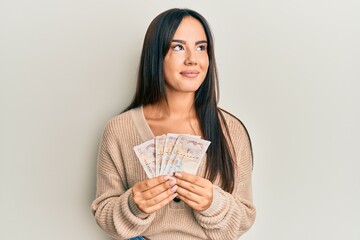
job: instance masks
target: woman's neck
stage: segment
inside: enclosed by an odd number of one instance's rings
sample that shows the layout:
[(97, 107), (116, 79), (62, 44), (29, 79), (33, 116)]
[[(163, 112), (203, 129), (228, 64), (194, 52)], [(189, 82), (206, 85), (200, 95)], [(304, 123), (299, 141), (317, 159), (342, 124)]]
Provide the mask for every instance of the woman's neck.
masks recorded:
[(153, 104), (149, 104), (143, 107), (144, 115), (148, 124), (152, 131), (155, 136), (159, 136), (167, 133), (190, 134), (201, 136), (203, 135), (197, 115), (194, 106), (194, 94), (186, 94), (177, 94), (176, 97), (173, 95), (168, 95), (167, 101), (163, 100)]
[(186, 94), (182, 93), (184, 94), (174, 94), (168, 95), (167, 100), (168, 101), (162, 101), (155, 103), (150, 106), (149, 106), (152, 110), (151, 112), (156, 115), (157, 118), (167, 118), (172, 119), (191, 118), (196, 116), (196, 113), (194, 107), (194, 94), (192, 93)]

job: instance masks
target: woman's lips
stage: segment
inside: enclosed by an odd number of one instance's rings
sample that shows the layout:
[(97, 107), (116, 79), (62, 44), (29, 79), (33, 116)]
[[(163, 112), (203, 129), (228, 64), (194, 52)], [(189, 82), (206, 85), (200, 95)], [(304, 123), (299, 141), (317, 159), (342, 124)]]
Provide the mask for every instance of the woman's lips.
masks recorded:
[(180, 72), (181, 75), (188, 78), (194, 78), (198, 76), (199, 72), (198, 71), (194, 71), (190, 70), (188, 71), (184, 71)]

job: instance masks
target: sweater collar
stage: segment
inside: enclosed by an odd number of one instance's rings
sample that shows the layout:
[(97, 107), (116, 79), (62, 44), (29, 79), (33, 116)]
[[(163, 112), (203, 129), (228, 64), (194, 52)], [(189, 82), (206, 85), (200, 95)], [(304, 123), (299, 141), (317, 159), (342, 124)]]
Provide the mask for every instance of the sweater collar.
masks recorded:
[(155, 137), (151, 129), (146, 120), (143, 110), (143, 106), (139, 106), (141, 107), (135, 108), (130, 110), (131, 115), (136, 128), (140, 136), (144, 142), (154, 138)]

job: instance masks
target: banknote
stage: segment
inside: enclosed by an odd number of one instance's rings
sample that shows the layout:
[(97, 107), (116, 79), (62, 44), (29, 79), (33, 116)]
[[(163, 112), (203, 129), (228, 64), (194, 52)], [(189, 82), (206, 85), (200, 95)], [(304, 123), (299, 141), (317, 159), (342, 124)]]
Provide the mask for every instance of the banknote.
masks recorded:
[(174, 171), (184, 171), (195, 175), (201, 162), (205, 155), (206, 151), (210, 145), (210, 141), (205, 140), (201, 139), (191, 139), (187, 138), (186, 141), (186, 145), (185, 149), (179, 149), (175, 162), (174, 167)]
[(168, 133), (154, 138), (134, 147), (135, 152), (148, 177), (151, 178), (161, 175), (170, 175), (175, 171), (185, 171), (194, 174), (197, 172), (200, 162), (204, 158), (206, 151), (210, 144), (210, 141), (202, 139), (198, 136), (186, 134), (178, 134)]
[(180, 135), (178, 134), (169, 133), (167, 134), (166, 135), (166, 139), (165, 141), (163, 154), (161, 163), (160, 174), (164, 174), (165, 169), (170, 158), (171, 153), (173, 149), (177, 139)]
[(163, 135), (155, 137), (155, 176), (159, 176), (161, 173), (161, 165), (163, 157), (165, 142), (166, 138), (166, 134)]
[(180, 134), (168, 133), (167, 135), (166, 133), (166, 138), (164, 148), (163, 156), (161, 164), (160, 173), (161, 175), (165, 174), (165, 169), (167, 166), (170, 159), (171, 155), (172, 152), (176, 142), (180, 136), (191, 136), (194, 138), (200, 139), (200, 136), (187, 134)]
[(177, 139), (175, 144), (171, 152), (171, 154), (164, 171), (163, 174), (171, 174), (175, 171), (185, 171), (194, 174), (196, 173), (200, 163), (204, 156), (206, 151), (210, 144), (210, 141), (205, 140), (197, 138), (192, 136), (180, 135)]
[(152, 139), (150, 140), (145, 142), (141, 144), (134, 147), (134, 150), (138, 158), (148, 177), (151, 178), (155, 177), (156, 173), (155, 164), (156, 164), (155, 151), (155, 141), (156, 140)]

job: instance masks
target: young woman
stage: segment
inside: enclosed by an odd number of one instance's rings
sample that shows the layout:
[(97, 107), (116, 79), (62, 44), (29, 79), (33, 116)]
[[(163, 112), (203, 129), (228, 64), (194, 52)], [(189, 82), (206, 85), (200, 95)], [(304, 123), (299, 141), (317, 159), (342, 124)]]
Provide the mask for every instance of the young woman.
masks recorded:
[[(218, 98), (218, 83), (213, 40), (208, 23), (199, 13), (188, 9), (170, 9), (157, 16), (150, 25), (145, 36), (139, 68), (137, 88), (134, 99), (124, 112), (110, 120), (106, 126), (100, 147), (97, 171), (97, 191), (96, 198), (92, 205), (92, 210), (100, 227), (115, 239), (126, 239), (136, 237), (136, 239), (236, 239), (250, 228), (255, 218), (255, 209), (252, 203), (252, 189), (251, 185), (252, 167), (252, 151), (249, 137), (243, 124), (235, 117), (217, 106)], [(206, 155), (200, 165), (196, 175), (185, 172), (176, 172), (173, 176), (164, 175), (148, 179), (132, 147), (166, 133), (190, 134), (197, 135), (211, 142)]]

